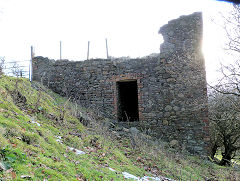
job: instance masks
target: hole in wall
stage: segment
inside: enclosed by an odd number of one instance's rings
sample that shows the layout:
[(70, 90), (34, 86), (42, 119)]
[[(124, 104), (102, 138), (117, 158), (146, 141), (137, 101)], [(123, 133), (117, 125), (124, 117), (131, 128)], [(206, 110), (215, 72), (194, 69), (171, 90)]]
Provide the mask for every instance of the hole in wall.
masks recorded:
[(117, 82), (117, 113), (118, 121), (121, 122), (125, 122), (129, 121), (131, 122), (140, 120), (139, 119), (138, 100), (138, 95), (137, 80), (124, 80), (126, 81), (121, 81)]

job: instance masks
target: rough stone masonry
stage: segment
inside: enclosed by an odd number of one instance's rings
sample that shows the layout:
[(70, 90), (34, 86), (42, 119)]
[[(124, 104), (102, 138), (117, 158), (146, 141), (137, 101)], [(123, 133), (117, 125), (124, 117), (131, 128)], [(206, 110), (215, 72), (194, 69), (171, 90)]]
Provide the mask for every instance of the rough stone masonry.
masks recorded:
[(38, 57), (33, 58), (33, 80), (41, 81), (55, 92), (65, 96), (70, 96), (76, 100), (81, 105), (100, 112), (113, 121), (123, 124), (127, 122), (131, 125), (148, 131), (151, 135), (169, 142), (176, 140), (191, 153), (196, 154), (207, 154), (209, 141), (209, 127), (207, 101), (206, 75), (205, 70), (204, 59), (201, 51), (202, 33), (203, 26), (201, 13), (197, 12), (190, 15), (182, 16), (177, 19), (170, 21), (159, 30), (163, 37), (164, 41), (160, 48), (160, 54), (157, 56), (148, 56), (144, 58), (131, 59), (127, 60), (121, 59), (99, 59), (80, 61), (56, 60), (49, 60), (48, 58)]

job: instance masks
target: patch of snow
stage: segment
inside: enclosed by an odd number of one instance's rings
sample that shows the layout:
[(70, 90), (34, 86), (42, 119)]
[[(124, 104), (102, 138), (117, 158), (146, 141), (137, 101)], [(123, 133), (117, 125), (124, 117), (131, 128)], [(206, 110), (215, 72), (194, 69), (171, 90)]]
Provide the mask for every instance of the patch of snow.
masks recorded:
[(161, 181), (163, 180), (157, 177), (153, 177), (145, 176), (141, 178), (140, 177), (140, 181)]
[(42, 126), (37, 122), (36, 122), (34, 117), (27, 116), (30, 118), (30, 119), (32, 123), (37, 124), (37, 126)]
[(109, 167), (109, 170), (115, 172), (117, 171)]
[(122, 173), (124, 177), (124, 178), (128, 179), (132, 179), (140, 181), (139, 180), (139, 178), (131, 174), (126, 172), (122, 172)]
[(68, 149), (74, 152), (75, 152), (75, 154), (79, 155), (86, 154), (86, 153), (80, 150), (70, 147), (68, 147)]
[(57, 139), (56, 140), (57, 142), (62, 143), (62, 137), (60, 136), (56, 136)]
[(124, 177), (124, 178), (129, 179), (133, 179), (139, 181), (174, 181), (174, 180), (163, 177), (159, 176), (161, 177), (153, 177), (145, 176), (141, 178), (135, 176), (131, 174), (126, 172), (122, 172), (122, 173)]
[(32, 177), (28, 175), (21, 175), (21, 178), (26, 179), (30, 179)]
[(56, 139), (57, 142), (61, 143), (63, 142), (59, 139)]
[(37, 126), (41, 126), (39, 123), (33, 120), (31, 122), (35, 124), (37, 124)]

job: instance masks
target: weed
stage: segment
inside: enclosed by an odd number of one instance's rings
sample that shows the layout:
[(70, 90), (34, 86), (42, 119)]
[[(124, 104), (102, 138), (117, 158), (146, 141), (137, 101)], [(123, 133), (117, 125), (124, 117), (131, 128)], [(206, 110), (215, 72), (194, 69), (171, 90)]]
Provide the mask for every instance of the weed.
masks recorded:
[(12, 167), (14, 168), (16, 164), (24, 164), (26, 161), (26, 155), (22, 153), (20, 149), (13, 149), (8, 146), (1, 148), (0, 151), (0, 158), (5, 166), (6, 169), (10, 169)]

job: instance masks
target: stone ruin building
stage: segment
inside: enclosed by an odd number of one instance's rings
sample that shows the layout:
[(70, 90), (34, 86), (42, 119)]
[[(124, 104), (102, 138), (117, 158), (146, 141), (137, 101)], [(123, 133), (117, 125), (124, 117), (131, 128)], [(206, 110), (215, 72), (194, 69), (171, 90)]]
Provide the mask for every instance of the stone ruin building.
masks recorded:
[(209, 139), (209, 127), (207, 101), (207, 92), (205, 66), (201, 48), (203, 30), (202, 15), (199, 11), (190, 15), (182, 16), (177, 19), (169, 21), (166, 25), (162, 26), (159, 31), (163, 36), (164, 42), (160, 47), (160, 54), (154, 57), (152, 56), (127, 60), (96, 59), (83, 61), (53, 60), (42, 57), (33, 57), (33, 80), (40, 81), (54, 91), (62, 95), (74, 97), (80, 105), (95, 109), (102, 113), (108, 118), (120, 124), (127, 123), (139, 129), (151, 130), (151, 135), (169, 142), (176, 140), (191, 153), (196, 154), (206, 154), (208, 149)]

